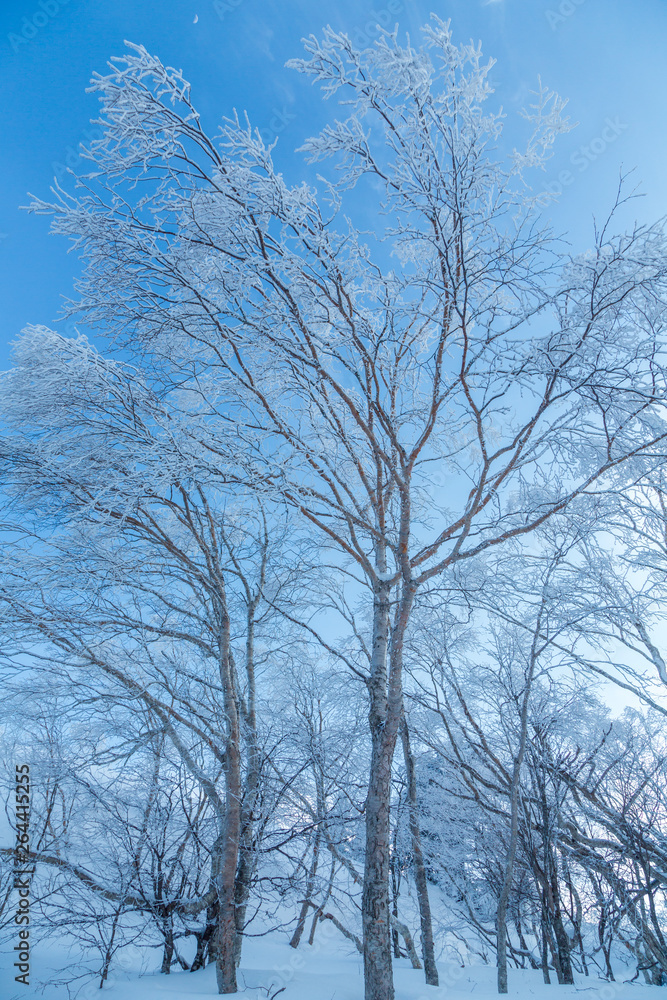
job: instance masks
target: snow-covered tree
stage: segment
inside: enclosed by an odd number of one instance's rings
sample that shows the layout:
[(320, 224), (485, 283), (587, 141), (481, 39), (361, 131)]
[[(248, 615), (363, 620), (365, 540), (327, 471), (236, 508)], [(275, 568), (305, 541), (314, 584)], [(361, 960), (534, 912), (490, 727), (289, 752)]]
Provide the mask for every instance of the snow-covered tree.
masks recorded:
[[(524, 117), (525, 145), (502, 156), (502, 114), (485, 110), (491, 89), (479, 47), (454, 44), (449, 25), (434, 16), (419, 49), (386, 32), (371, 50), (357, 51), (346, 36), (327, 28), (292, 65), (341, 101), (345, 111), (302, 147), (310, 161), (334, 164), (328, 177), (285, 181), (259, 133), (233, 115), (213, 140), (204, 129), (183, 76), (137, 45), (92, 82), (102, 101), (102, 134), (85, 153), (91, 170), (68, 191), (56, 189), (54, 201), (34, 200), (33, 210), (54, 215), (53, 229), (70, 238), (86, 265), (72, 309), (135, 361), (165, 415), (150, 475), (159, 475), (164, 493), (199, 482), (247, 488), (287, 505), (302, 519), (298, 532), (315, 537), (362, 607), (351, 628), (357, 649), (345, 661), (366, 688), (371, 751), (367, 783), (362, 915), (366, 1000), (393, 1000), (389, 895), (392, 763), (404, 713), (402, 676), (405, 643), (417, 598), (459, 565), (512, 540), (526, 538), (556, 514), (642, 473), (663, 447), (664, 375), (657, 348), (665, 323), (666, 242), (659, 224), (615, 233), (615, 209), (595, 232), (591, 251), (573, 256), (551, 233), (529, 188), (531, 172), (543, 167), (556, 136), (567, 128), (561, 99), (540, 86)], [(40, 458), (67, 475), (81, 458), (76, 430), (58, 417), (63, 405), (49, 377), (50, 348), (30, 350), (30, 333), (22, 355), (23, 376), (5, 379), (3, 418), (42, 428), (35, 438)], [(226, 936), (217, 962), (220, 992), (236, 991), (231, 935)], [(21, 449), (14, 440), (4, 449), (9, 470), (21, 467)], [(171, 407), (186, 445), (176, 456), (171, 443)]]

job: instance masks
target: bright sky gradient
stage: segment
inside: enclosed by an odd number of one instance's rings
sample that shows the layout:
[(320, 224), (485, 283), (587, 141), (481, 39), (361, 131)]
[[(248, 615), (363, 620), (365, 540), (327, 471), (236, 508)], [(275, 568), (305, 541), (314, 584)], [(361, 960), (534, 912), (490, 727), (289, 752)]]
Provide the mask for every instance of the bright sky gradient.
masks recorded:
[(62, 295), (70, 292), (79, 265), (62, 238), (48, 236), (48, 219), (18, 211), (30, 192), (46, 197), (55, 172), (62, 176), (66, 164), (81, 169), (76, 151), (97, 111), (97, 98), (84, 92), (93, 71), (104, 71), (109, 56), (122, 53), (124, 39), (142, 43), (164, 61), (183, 70), (209, 132), (215, 133), (220, 117), (246, 109), (253, 124), (279, 137), (278, 160), (289, 181), (298, 181), (302, 158), (292, 152), (318, 125), (319, 95), (309, 82), (283, 66), (287, 59), (301, 54), (300, 38), (329, 24), (370, 45), (378, 22), (409, 32), (414, 42), (431, 11), (452, 20), (456, 41), (481, 40), (486, 55), (498, 59), (492, 73), (497, 99), (511, 116), (525, 103), (538, 78), (569, 99), (568, 112), (578, 127), (563, 138), (545, 176), (545, 184), (567, 178), (558, 204), (549, 208), (559, 231), (569, 233), (576, 247), (588, 244), (592, 214), (603, 215), (613, 197), (620, 168), (636, 168), (634, 179), (648, 196), (633, 205), (632, 213), (644, 221), (667, 214), (667, 0), (452, 0), (278, 0), (65, 0), (4, 0), (0, 6), (0, 62), (2, 138), (0, 145), (0, 318), (0, 367), (8, 364), (8, 346), (25, 323), (54, 324)]

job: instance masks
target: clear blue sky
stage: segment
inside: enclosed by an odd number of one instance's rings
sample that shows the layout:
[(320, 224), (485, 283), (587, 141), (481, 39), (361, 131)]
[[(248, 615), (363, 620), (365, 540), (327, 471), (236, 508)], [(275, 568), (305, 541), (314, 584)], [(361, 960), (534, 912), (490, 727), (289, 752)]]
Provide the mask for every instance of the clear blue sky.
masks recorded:
[(318, 94), (307, 82), (283, 66), (287, 59), (301, 53), (300, 38), (329, 24), (369, 43), (378, 21), (409, 31), (414, 39), (431, 10), (452, 21), (457, 40), (481, 39), (486, 54), (498, 59), (492, 75), (499, 100), (510, 114), (525, 102), (538, 77), (569, 99), (569, 113), (580, 125), (563, 138), (544, 182), (557, 183), (560, 171), (567, 180), (559, 204), (551, 210), (559, 230), (570, 232), (576, 245), (585, 244), (593, 212), (602, 214), (612, 198), (620, 165), (636, 168), (635, 178), (647, 195), (633, 210), (643, 220), (667, 214), (667, 0), (453, 0), (337, 0), (66, 0), (2, 0), (0, 7), (0, 61), (2, 136), (0, 147), (0, 366), (7, 365), (8, 345), (25, 323), (54, 324), (62, 294), (70, 292), (79, 265), (62, 238), (48, 236), (48, 220), (18, 211), (28, 192), (46, 196), (55, 172), (61, 174), (66, 164), (77, 166), (76, 151), (97, 111), (97, 99), (84, 92), (93, 71), (104, 71), (108, 57), (123, 52), (123, 39), (142, 43), (165, 62), (183, 69), (208, 129), (214, 133), (221, 115), (247, 110), (253, 124), (279, 136), (279, 162), (290, 180), (297, 180), (301, 159), (292, 152), (317, 126)]

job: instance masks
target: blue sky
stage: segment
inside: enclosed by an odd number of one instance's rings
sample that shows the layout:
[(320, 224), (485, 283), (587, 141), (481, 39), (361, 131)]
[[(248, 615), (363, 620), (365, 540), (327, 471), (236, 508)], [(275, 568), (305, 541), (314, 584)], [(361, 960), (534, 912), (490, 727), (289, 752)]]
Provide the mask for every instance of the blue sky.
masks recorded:
[(647, 197), (633, 204), (633, 213), (645, 221), (667, 214), (667, 0), (510, 0), (345, 0), (325, 3), (320, 0), (63, 0), (4, 0), (0, 8), (0, 63), (2, 138), (0, 145), (0, 362), (6, 367), (9, 343), (26, 323), (54, 324), (63, 294), (69, 293), (79, 265), (63, 239), (48, 235), (48, 219), (18, 211), (30, 192), (46, 196), (54, 174), (62, 175), (67, 164), (78, 168), (77, 149), (97, 112), (97, 98), (84, 92), (93, 71), (104, 71), (108, 57), (123, 52), (123, 39), (142, 43), (167, 63), (182, 68), (210, 132), (215, 132), (221, 116), (246, 109), (254, 125), (279, 138), (278, 160), (289, 179), (297, 181), (302, 161), (292, 151), (317, 127), (319, 96), (309, 83), (283, 66), (287, 59), (301, 53), (300, 39), (329, 23), (368, 45), (378, 23), (398, 24), (414, 38), (431, 11), (451, 20), (457, 40), (481, 39), (485, 54), (498, 59), (492, 73), (497, 98), (511, 116), (526, 100), (538, 77), (569, 99), (568, 112), (579, 127), (562, 138), (544, 180), (563, 193), (550, 211), (559, 231), (570, 233), (576, 247), (588, 243), (592, 214), (604, 214), (614, 193), (619, 167), (636, 168), (634, 177)]

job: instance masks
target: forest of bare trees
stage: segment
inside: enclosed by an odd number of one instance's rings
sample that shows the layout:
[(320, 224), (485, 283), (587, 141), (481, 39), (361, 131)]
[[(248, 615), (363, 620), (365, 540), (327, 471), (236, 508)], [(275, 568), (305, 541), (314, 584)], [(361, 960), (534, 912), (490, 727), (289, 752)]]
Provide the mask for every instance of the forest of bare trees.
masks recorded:
[[(215, 964), (219, 993), (236, 994), (245, 937), (277, 930), (294, 949), (311, 948), (325, 922), (363, 956), (365, 1000), (394, 1000), (392, 961), (406, 956), (426, 985), (437, 986), (439, 961), (495, 963), (502, 994), (515, 968), (540, 969), (545, 983), (614, 977), (621, 965), (647, 984), (667, 985), (666, 663), (661, 652), (667, 577), (666, 395), (667, 243), (663, 225), (629, 225), (625, 180), (585, 253), (574, 254), (549, 228), (545, 205), (531, 192), (558, 136), (569, 128), (561, 98), (540, 86), (523, 116), (523, 147), (503, 152), (503, 117), (487, 109), (489, 67), (473, 45), (455, 46), (448, 24), (433, 17), (416, 49), (389, 32), (363, 53), (329, 28), (291, 65), (341, 102), (305, 147), (304, 175), (293, 184), (280, 173), (259, 133), (237, 118), (209, 136), (182, 75), (134, 44), (92, 83), (101, 100), (100, 134), (85, 152), (86, 168), (31, 205), (80, 255), (83, 270), (68, 310), (91, 334), (67, 337), (44, 327), (26, 327), (0, 384), (3, 521), (0, 629), (5, 764), (30, 760), (34, 936), (72, 935), (89, 958), (69, 979), (94, 974), (102, 986), (126, 947), (158, 949), (162, 974)], [(0, 922), (10, 934), (13, 846), (1, 849)]]

